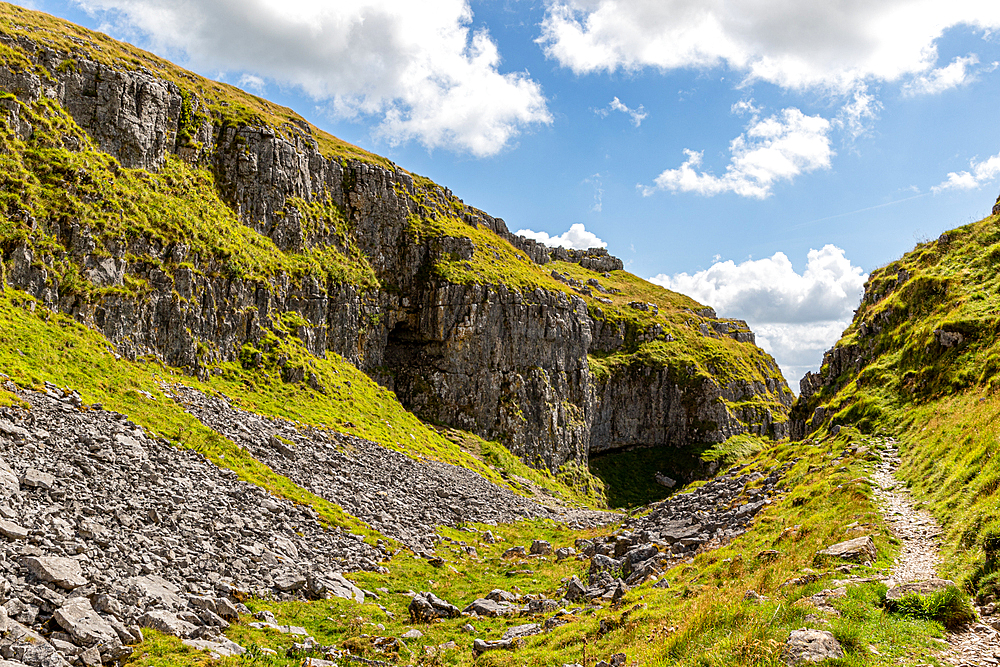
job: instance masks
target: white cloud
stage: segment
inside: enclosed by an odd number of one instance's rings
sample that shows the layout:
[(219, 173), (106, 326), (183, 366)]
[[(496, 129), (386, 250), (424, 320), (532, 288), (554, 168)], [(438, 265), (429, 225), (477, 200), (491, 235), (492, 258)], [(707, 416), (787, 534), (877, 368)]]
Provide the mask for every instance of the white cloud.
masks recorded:
[(630, 121), (635, 127), (639, 127), (641, 123), (648, 115), (645, 111), (641, 103), (637, 109), (631, 109), (626, 105), (620, 101), (618, 97), (614, 97), (606, 108), (595, 110), (597, 114), (606, 118), (610, 111), (618, 111), (624, 113), (630, 117)]
[(517, 230), (516, 234), (536, 241), (550, 247), (561, 247), (573, 249), (606, 248), (607, 244), (591, 232), (587, 231), (583, 223), (574, 223), (568, 231), (558, 236), (550, 236), (545, 232), (538, 232), (528, 229)]
[(764, 80), (788, 89), (821, 88), (849, 95), (861, 83), (869, 81), (896, 82), (927, 74), (934, 69), (938, 56), (935, 42), (948, 29), (962, 24), (986, 31), (1000, 28), (1000, 4), (990, 0), (827, 0), (823, 2), (791, 2), (779, 0), (552, 0), (542, 24), (540, 43), (548, 56), (577, 73), (632, 71), (647, 67), (660, 69), (730, 67), (751, 80)]
[(603, 188), (602, 177), (600, 173), (597, 173), (589, 178), (584, 180), (584, 182), (593, 186), (594, 190), (594, 202), (591, 208), (591, 210), (598, 213), (602, 212), (603, 206), (603, 196), (604, 192)]
[(333, 3), (314, 0), (74, 0), (88, 12), (115, 26), (117, 31), (144, 36), (157, 51), (185, 55), (194, 67), (246, 74), (296, 86), (341, 117), (367, 116), (380, 120), (375, 134), (394, 144), (415, 139), (430, 149), (441, 147), (483, 156), (498, 153), (528, 127), (552, 122), (540, 85), (523, 72), (502, 73), (497, 45), (485, 30), (471, 30), (472, 13), (467, 0), (363, 0)]
[(955, 58), (952, 63), (944, 67), (931, 70), (926, 74), (917, 77), (903, 86), (904, 95), (912, 96), (930, 94), (936, 94), (952, 88), (967, 84), (974, 80), (976, 76), (972, 68), (980, 62), (975, 53), (968, 56)]
[(731, 160), (724, 174), (719, 177), (709, 172), (697, 171), (703, 161), (703, 153), (685, 149), (687, 160), (678, 168), (665, 170), (655, 180), (655, 186), (639, 186), (644, 195), (648, 196), (659, 190), (678, 192), (692, 192), (706, 196), (730, 192), (746, 197), (763, 199), (771, 195), (774, 184), (780, 181), (790, 181), (800, 174), (830, 167), (833, 152), (829, 137), (831, 122), (819, 116), (807, 116), (797, 109), (789, 108), (776, 115), (761, 120), (755, 115), (745, 132), (730, 143)]
[(262, 94), (266, 88), (266, 83), (263, 78), (249, 73), (244, 73), (239, 80), (239, 86), (244, 89), (252, 91), (257, 94)]
[(869, 91), (867, 86), (860, 85), (854, 91), (851, 100), (844, 104), (837, 116), (835, 123), (838, 127), (843, 128), (852, 142), (867, 133), (878, 118), (879, 113), (884, 106)]
[(935, 194), (948, 189), (967, 190), (975, 189), (996, 179), (1000, 172), (1000, 154), (993, 156), (982, 162), (970, 161), (971, 171), (951, 172), (947, 175), (947, 179), (937, 186), (931, 188)]
[(868, 276), (846, 258), (843, 249), (827, 244), (820, 250), (809, 250), (806, 270), (797, 274), (786, 254), (779, 252), (768, 258), (737, 263), (731, 261), (717, 262), (707, 269), (694, 274), (658, 275), (648, 280), (672, 290), (686, 294), (700, 302), (714, 307), (720, 316), (746, 320), (757, 335), (757, 343), (775, 357), (789, 382), (794, 385), (804, 372), (819, 367), (823, 352), (830, 348), (850, 322)]

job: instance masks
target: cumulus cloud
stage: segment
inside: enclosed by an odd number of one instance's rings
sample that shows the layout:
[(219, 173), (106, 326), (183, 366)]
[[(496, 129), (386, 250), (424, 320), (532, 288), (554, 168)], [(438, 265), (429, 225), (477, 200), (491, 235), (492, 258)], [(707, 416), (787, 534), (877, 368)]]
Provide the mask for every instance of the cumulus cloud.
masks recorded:
[(500, 52), (487, 31), (471, 29), (472, 13), (467, 0), (430, 0), (418, 3), (402, 0), (363, 0), (333, 3), (316, 0), (75, 0), (85, 10), (113, 26), (116, 31), (143, 35), (158, 51), (185, 55), (194, 67), (251, 75), (246, 84), (251, 88), (266, 79), (297, 87), (341, 117), (369, 116), (378, 119), (376, 134), (393, 144), (415, 139), (430, 149), (442, 147), (485, 157), (499, 152), (528, 127), (552, 122), (540, 85), (524, 72), (501, 72)]
[(603, 117), (607, 117), (611, 111), (616, 111), (624, 113), (630, 117), (630, 121), (635, 127), (639, 127), (641, 123), (648, 115), (641, 104), (635, 109), (631, 109), (626, 105), (620, 101), (618, 97), (614, 97), (607, 107), (594, 111), (599, 115)]
[(936, 41), (948, 29), (962, 24), (986, 31), (1000, 29), (1000, 3), (977, 0), (828, 0), (824, 2), (792, 2), (776, 0), (553, 0), (543, 21), (540, 42), (548, 56), (577, 73), (632, 71), (647, 67), (662, 69), (728, 67), (744, 74), (750, 80), (767, 81), (788, 89), (820, 88), (849, 94), (865, 81), (895, 82), (926, 75), (934, 69), (938, 56)]
[(575, 223), (564, 234), (557, 236), (551, 236), (545, 232), (538, 232), (528, 229), (517, 230), (517, 234), (551, 247), (562, 247), (572, 249), (606, 248), (607, 244), (591, 232), (587, 231), (583, 223)]
[(693, 274), (658, 275), (648, 280), (672, 290), (686, 294), (700, 302), (714, 307), (720, 316), (745, 319), (757, 335), (757, 343), (775, 357), (789, 382), (794, 385), (804, 372), (818, 367), (824, 351), (830, 348), (850, 322), (868, 276), (850, 262), (842, 249), (828, 244), (821, 249), (809, 251), (805, 271), (797, 273), (786, 255), (780, 251), (768, 258), (737, 263), (731, 261), (717, 262), (707, 269)]
[(830, 167), (833, 154), (829, 137), (831, 122), (819, 116), (808, 116), (795, 108), (787, 108), (779, 114), (762, 119), (754, 115), (745, 132), (730, 143), (730, 162), (722, 176), (698, 170), (703, 160), (703, 153), (685, 149), (687, 159), (680, 167), (663, 171), (655, 180), (653, 186), (639, 186), (644, 196), (648, 196), (659, 190), (678, 192), (692, 192), (706, 196), (730, 192), (749, 198), (764, 199), (771, 195), (773, 187), (778, 181), (790, 181), (800, 174)]
[(975, 189), (985, 184), (993, 181), (1000, 173), (1000, 154), (993, 156), (982, 162), (970, 161), (971, 171), (951, 172), (947, 175), (947, 179), (937, 186), (931, 188), (935, 194), (948, 189), (965, 190)]

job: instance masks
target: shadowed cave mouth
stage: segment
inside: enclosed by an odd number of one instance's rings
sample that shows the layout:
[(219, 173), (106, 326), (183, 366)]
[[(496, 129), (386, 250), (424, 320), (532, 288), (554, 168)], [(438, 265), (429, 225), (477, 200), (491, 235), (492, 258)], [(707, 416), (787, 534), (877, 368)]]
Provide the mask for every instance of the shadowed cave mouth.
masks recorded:
[(382, 385), (395, 392), (402, 405), (412, 411), (419, 407), (414, 404), (414, 400), (418, 395), (427, 393), (430, 388), (424, 377), (429, 372), (434, 361), (442, 356), (437, 344), (422, 337), (419, 331), (404, 321), (398, 323), (389, 331), (383, 356), (383, 371), (378, 380)]
[[(679, 491), (691, 482), (711, 478), (717, 466), (702, 459), (702, 454), (712, 448), (712, 444), (679, 447), (661, 446), (615, 450), (590, 457), (589, 471), (604, 482), (609, 506), (618, 509), (631, 509), (662, 500)], [(676, 486), (669, 488), (655, 481), (658, 472), (676, 481)]]

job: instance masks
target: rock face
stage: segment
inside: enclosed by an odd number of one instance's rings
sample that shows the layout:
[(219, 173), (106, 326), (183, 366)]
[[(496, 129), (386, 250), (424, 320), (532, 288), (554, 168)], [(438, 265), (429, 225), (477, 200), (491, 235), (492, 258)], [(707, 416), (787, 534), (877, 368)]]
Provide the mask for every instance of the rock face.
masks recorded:
[[(530, 464), (555, 469), (567, 462), (586, 462), (589, 452), (636, 445), (682, 445), (694, 441), (715, 441), (746, 431), (783, 435), (778, 414), (747, 408), (731, 412), (722, 401), (781, 389), (777, 387), (680, 381), (667, 370), (631, 369), (596, 384), (588, 364), (588, 353), (620, 349), (626, 332), (591, 316), (583, 299), (562, 291), (446, 282), (428, 269), (438, 260), (489, 252), (466, 238), (415, 233), (411, 219), (443, 211), (471, 228), (486, 228), (525, 252), (533, 262), (569, 261), (598, 272), (621, 270), (622, 263), (602, 249), (579, 251), (549, 249), (510, 233), (503, 221), (463, 205), (446, 190), (428, 186), (397, 167), (323, 155), (308, 123), (291, 122), (280, 129), (215, 120), (203, 99), (146, 70), (124, 70), (0, 35), (52, 76), (0, 66), (0, 87), (28, 105), (46, 98), (56, 100), (99, 146), (126, 167), (158, 170), (173, 156), (211, 171), (221, 198), (230, 204), (242, 222), (289, 253), (326, 245), (347, 252), (348, 244), (334, 229), (319, 232), (303, 222), (309, 204), (329, 206), (351, 231), (351, 243), (376, 276), (379, 287), (311, 278), (295, 279), (284, 273), (252, 280), (232, 276), (220, 259), (200, 256), (187, 245), (139, 235), (99, 249), (92, 230), (72, 220), (46, 221), (54, 238), (92, 284), (117, 288), (129, 279), (149, 285), (140, 297), (110, 289), (98, 297), (61, 296), (52, 258), (21, 242), (4, 251), (5, 282), (99, 329), (126, 356), (154, 354), (170, 364), (202, 373), (208, 363), (236, 359), (244, 343), (258, 344), (284, 312), (295, 311), (305, 322), (296, 332), (315, 356), (336, 352), (380, 380), (422, 417), (499, 439)], [(705, 334), (753, 341), (745, 327), (714, 321)], [(9, 105), (7, 122), (15, 131), (31, 133), (17, 105)]]

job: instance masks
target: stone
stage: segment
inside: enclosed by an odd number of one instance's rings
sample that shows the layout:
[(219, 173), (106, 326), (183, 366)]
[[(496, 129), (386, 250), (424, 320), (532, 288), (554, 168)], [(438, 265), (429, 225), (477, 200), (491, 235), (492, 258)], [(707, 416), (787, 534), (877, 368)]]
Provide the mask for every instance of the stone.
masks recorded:
[(441, 599), (428, 591), (415, 595), (408, 608), (411, 619), (415, 622), (429, 622), (438, 618), (454, 618), (460, 616), (460, 610), (455, 606)]
[(541, 633), (543, 629), (541, 625), (537, 623), (531, 623), (510, 627), (504, 632), (501, 639), (504, 640), (509, 640), (521, 638)]
[(100, 652), (96, 646), (93, 646), (83, 651), (79, 656), (80, 660), (85, 667), (98, 667), (103, 664)]
[(475, 639), (473, 643), (473, 653), (476, 657), (488, 651), (499, 650), (512, 650), (517, 647), (514, 639), (505, 639), (489, 641), (485, 641), (480, 639)]
[(897, 601), (910, 594), (927, 595), (947, 588), (956, 586), (955, 582), (950, 580), (935, 578), (923, 580), (904, 583), (890, 588), (886, 594), (886, 599), (890, 601)]
[(677, 482), (673, 479), (659, 472), (657, 472), (654, 477), (656, 482), (664, 487), (672, 489), (676, 486)]
[[(20, 489), (20, 481), (6, 462), (0, 458), (0, 496), (5, 497), (18, 493)], [(0, 419), (0, 428), (7, 425), (8, 428), (18, 428), (7, 424), (4, 420)]]
[(29, 530), (12, 522), (8, 521), (4, 519), (0, 519), (0, 534), (1, 534), (11, 540), (26, 540), (30, 534)]
[(520, 613), (521, 609), (513, 604), (486, 599), (477, 599), (468, 605), (463, 611), (463, 613), (475, 613), (480, 616), (495, 618), (499, 617), (514, 616)]
[(506, 559), (520, 557), (524, 557), (527, 555), (525, 547), (521, 546), (516, 546), (508, 549), (503, 552), (502, 558)]
[(153, 599), (166, 608), (172, 610), (184, 608), (184, 603), (179, 594), (179, 588), (159, 575), (151, 574), (130, 579), (127, 583), (134, 593), (141, 597)]
[(337, 597), (361, 603), (365, 601), (365, 593), (352, 582), (339, 573), (329, 573), (321, 576), (311, 575), (307, 577), (306, 589), (312, 598), (324, 598)]
[(530, 554), (535, 555), (547, 555), (552, 553), (553, 551), (552, 545), (548, 542), (544, 540), (537, 539), (532, 542), (530, 549)]
[(784, 658), (787, 665), (798, 665), (804, 663), (815, 663), (830, 659), (844, 658), (844, 652), (841, 646), (832, 633), (827, 631), (807, 629), (803, 628), (791, 632), (790, 636), (786, 643)]
[(492, 589), (484, 598), (495, 602), (510, 603), (516, 603), (519, 598), (514, 594), (501, 589)]
[(24, 559), (24, 563), (32, 573), (41, 580), (53, 583), (65, 589), (70, 590), (86, 585), (89, 581), (83, 574), (80, 562), (71, 558), (55, 557), (28, 557)]
[(71, 635), (76, 644), (86, 647), (90, 647), (100, 643), (109, 643), (120, 642), (120, 638), (114, 628), (93, 609), (90, 600), (85, 597), (71, 598), (54, 613), (54, 617), (57, 623)]
[(195, 632), (196, 626), (190, 622), (179, 619), (174, 613), (163, 610), (153, 610), (147, 612), (138, 619), (139, 624), (143, 627), (147, 627), (160, 632), (182, 638), (188, 638)]
[(299, 572), (285, 571), (274, 574), (274, 587), (279, 590), (284, 592), (295, 591), (304, 588), (307, 582), (307, 578)]
[(817, 553), (818, 556), (836, 558), (849, 561), (861, 563), (866, 562), (874, 562), (877, 557), (876, 549), (873, 541), (870, 536), (864, 536), (835, 544), (822, 550)]
[(21, 484), (28, 487), (39, 488), (48, 490), (53, 488), (55, 484), (55, 477), (52, 475), (34, 468), (29, 468), (21, 478)]
[(416, 629), (410, 629), (410, 630), (402, 634), (400, 638), (407, 639), (419, 639), (424, 636), (422, 632)]
[(577, 552), (574, 548), (568, 547), (564, 547), (556, 550), (555, 554), (557, 562), (576, 556)]
[(186, 639), (182, 641), (183, 645), (203, 651), (208, 651), (213, 658), (218, 659), (226, 657), (238, 656), (242, 655), (247, 651), (242, 646), (224, 637), (212, 640), (194, 639)]

